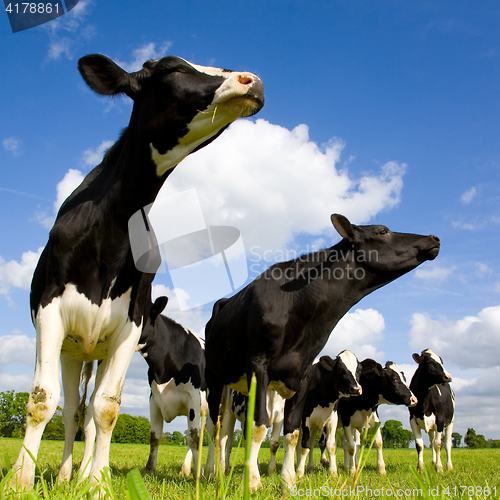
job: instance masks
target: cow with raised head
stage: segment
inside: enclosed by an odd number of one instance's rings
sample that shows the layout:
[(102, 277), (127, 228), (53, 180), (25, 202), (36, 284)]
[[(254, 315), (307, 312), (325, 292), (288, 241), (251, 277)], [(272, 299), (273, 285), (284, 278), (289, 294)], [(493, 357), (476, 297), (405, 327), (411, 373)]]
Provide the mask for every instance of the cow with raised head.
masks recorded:
[(447, 467), (450, 471), (453, 467), (451, 457), (452, 439), (455, 403), (454, 393), (450, 385), (452, 377), (444, 368), (442, 359), (430, 349), (426, 349), (419, 354), (413, 353), (413, 359), (418, 365), (410, 384), (410, 388), (418, 399), (417, 405), (409, 408), (410, 416), (410, 425), (415, 438), (415, 443), (418, 455), (418, 471), (423, 473), (424, 467), (423, 454), (424, 446), (422, 431), (428, 433), (432, 450), (432, 459), (437, 472), (444, 472), (440, 456), (443, 432), (445, 436), (445, 446), (447, 457)]
[(30, 297), (32, 317), (37, 333), (36, 368), (28, 404), (26, 433), (22, 450), (14, 466), (15, 474), (11, 482), (14, 486), (29, 487), (33, 485), (36, 458), (43, 430), (56, 409), (60, 393), (60, 360), (64, 393), (65, 450), (59, 477), (68, 480), (71, 474), (73, 441), (78, 426), (80, 402), (79, 386), (84, 362), (101, 361), (97, 370), (95, 389), (90, 401), (87, 422), (96, 422), (96, 444), (92, 462), (85, 472), (94, 482), (100, 480), (102, 470), (108, 466), (111, 435), (118, 416), (125, 375), (149, 312), (151, 301), (151, 284), (161, 260), (158, 252), (153, 251), (147, 256), (149, 272), (140, 271), (135, 264), (128, 232), (129, 219), (140, 210), (147, 228), (146, 207), (151, 204), (168, 176), (183, 158), (212, 141), (235, 119), (255, 114), (263, 105), (263, 83), (253, 74), (195, 65), (173, 55), (146, 62), (139, 72), (128, 73), (104, 55), (93, 54), (79, 59), (79, 70), (89, 87), (101, 95), (125, 94), (135, 101), (129, 125), (98, 166), (94, 168), (62, 205), (34, 273)]
[[(214, 435), (222, 392), (225, 384), (247, 395), (252, 374), (256, 374), (257, 384), (254, 428), (251, 446), (252, 452), (250, 489), (255, 490), (261, 485), (256, 456), (267, 430), (266, 394), (268, 388), (274, 389), (285, 399), (291, 398), (298, 389), (304, 374), (326, 343), (334, 327), (349, 309), (365, 296), (438, 255), (440, 242), (438, 237), (393, 232), (381, 225), (359, 226), (350, 223), (346, 217), (334, 213), (330, 220), (343, 239), (333, 247), (302, 256), (294, 260), (273, 265), (243, 289), (229, 299), (224, 299), (224, 308), (215, 303), (212, 317), (206, 326), (206, 378), (208, 390), (209, 417), (208, 422)], [(297, 441), (302, 411), (288, 414), (285, 406), (284, 437), (285, 454)], [(288, 485), (295, 484), (295, 474), (283, 466), (281, 475)]]

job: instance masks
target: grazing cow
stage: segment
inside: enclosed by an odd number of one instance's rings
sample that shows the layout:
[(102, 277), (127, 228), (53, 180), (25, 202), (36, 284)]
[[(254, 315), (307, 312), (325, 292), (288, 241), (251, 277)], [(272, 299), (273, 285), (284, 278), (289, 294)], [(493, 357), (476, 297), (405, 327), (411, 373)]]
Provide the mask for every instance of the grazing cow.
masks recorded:
[(445, 446), (447, 457), (447, 469), (452, 470), (451, 451), (455, 401), (453, 390), (449, 384), (452, 380), (451, 376), (445, 369), (441, 358), (430, 349), (426, 349), (419, 355), (415, 352), (412, 357), (418, 365), (410, 384), (410, 388), (418, 399), (417, 405), (409, 409), (410, 415), (410, 425), (415, 438), (415, 443), (418, 454), (418, 471), (423, 473), (424, 467), (423, 454), (424, 444), (422, 436), (422, 430), (428, 433), (432, 450), (433, 462), (438, 473), (443, 472), (443, 468), (440, 455), (443, 431), (445, 435)]
[[(295, 260), (273, 265), (246, 287), (229, 299), (224, 299), (224, 308), (215, 303), (212, 317), (206, 326), (206, 378), (208, 390), (209, 417), (207, 426), (213, 435), (223, 388), (226, 385), (247, 394), (252, 373), (256, 374), (257, 381), (256, 402), (252, 448), (258, 449), (265, 436), (268, 423), (266, 408), (267, 388), (275, 389), (285, 399), (292, 397), (297, 390), (306, 371), (326, 343), (334, 327), (346, 312), (363, 297), (413, 269), (425, 261), (434, 259), (439, 254), (440, 242), (436, 236), (424, 236), (391, 232), (387, 227), (378, 225), (366, 226), (354, 226), (343, 216), (334, 213), (331, 217), (333, 225), (343, 238), (338, 244), (328, 249), (302, 256)], [(292, 421), (285, 408), (284, 435), (284, 452), (297, 440), (301, 414), (295, 415), (296, 421)], [(252, 454), (250, 489), (255, 490), (261, 485), (255, 450)], [(282, 467), (282, 476), (289, 485), (293, 484), (294, 478)]]
[[(344, 434), (344, 468), (354, 474), (356, 463), (356, 459), (360, 446), (360, 436), (367, 422), (370, 427), (380, 423), (378, 415), (378, 408), (380, 404), (388, 404), (403, 405), (411, 407), (416, 405), (417, 399), (410, 390), (403, 374), (394, 363), (388, 361), (384, 367), (371, 359), (366, 359), (361, 362), (362, 368), (360, 383), (364, 392), (359, 398), (343, 399), (339, 401), (336, 411), (338, 418), (338, 425), (343, 426)], [(380, 428), (377, 428), (374, 441), (377, 451), (377, 469), (379, 474), (385, 475), (386, 471), (382, 451), (383, 443)], [(330, 445), (328, 451), (330, 458), (330, 470), (336, 470), (336, 466), (332, 466), (332, 462), (335, 462), (335, 439), (329, 440), (327, 428), (327, 441)]]
[[(128, 222), (133, 214), (141, 210), (147, 227), (147, 216), (143, 208), (151, 204), (167, 177), (184, 157), (209, 143), (238, 117), (254, 115), (263, 105), (263, 83), (253, 74), (193, 65), (180, 58), (171, 56), (146, 62), (140, 71), (129, 74), (103, 55), (88, 55), (79, 60), (79, 69), (86, 83), (96, 92), (103, 95), (126, 94), (135, 101), (129, 125), (106, 154), (101, 164), (92, 170), (62, 205), (34, 273), (31, 289), (31, 312), (37, 335), (37, 350), (35, 374), (27, 409), (27, 429), (22, 450), (14, 467), (16, 473), (11, 483), (25, 488), (33, 485), (35, 465), (32, 457), (36, 458), (42, 433), (57, 407), (59, 396), (60, 358), (65, 400), (64, 417), (66, 445), (59, 478), (69, 479), (72, 466), (72, 450), (79, 417), (80, 394), (78, 389), (84, 361), (102, 360), (97, 370), (95, 390), (90, 400), (87, 422), (96, 421), (96, 446), (92, 464), (86, 470), (94, 482), (100, 480), (102, 470), (108, 465), (111, 434), (119, 413), (122, 390), (126, 372), (140, 336), (144, 320), (149, 314), (151, 284), (155, 274), (138, 271), (135, 265), (128, 233)], [(159, 251), (149, 254), (149, 268), (156, 270), (160, 263)]]
[[(291, 413), (301, 411), (300, 419), (292, 419), (300, 422), (300, 428), (288, 430), (294, 434), (299, 430), (297, 442), (297, 474), (299, 478), (303, 476), (306, 461), (310, 450), (314, 443), (316, 431), (316, 424), (320, 419), (324, 423), (332, 413), (336, 404), (340, 398), (348, 398), (352, 396), (360, 397), (363, 390), (360, 383), (361, 366), (356, 357), (351, 351), (342, 351), (334, 361), (328, 356), (321, 357), (318, 362), (314, 363), (303, 379), (296, 394), (286, 402), (285, 406), (288, 416)], [(284, 452), (283, 467), (287, 469), (290, 477), (294, 478), (295, 474), (293, 469), (294, 449), (293, 444)]]
[(146, 472), (156, 472), (157, 457), (164, 421), (170, 423), (175, 417), (183, 415), (188, 417), (188, 452), (180, 473), (188, 476), (191, 471), (191, 456), (194, 464), (193, 474), (197, 472), (200, 417), (202, 408), (206, 411), (205, 356), (204, 349), (199, 338), (171, 319), (160, 314), (167, 302), (167, 297), (159, 297), (151, 307), (149, 318), (144, 327), (139, 342), (140, 351), (148, 364), (148, 378), (151, 389), (150, 404), (151, 437), (149, 458), (145, 468)]
[[(227, 473), (230, 469), (230, 456), (233, 444), (234, 426), (237, 419), (241, 422), (241, 428), (244, 429), (247, 407), (247, 397), (237, 391), (228, 389), (228, 393), (225, 393), (222, 399), (220, 441), (220, 465), (223, 472)], [(270, 440), (270, 457), (268, 473), (276, 471), (276, 454), (279, 447), (279, 441), (281, 430), (283, 426), (285, 400), (275, 390), (268, 390), (266, 397), (266, 405), (269, 421), (269, 425), (272, 429)]]

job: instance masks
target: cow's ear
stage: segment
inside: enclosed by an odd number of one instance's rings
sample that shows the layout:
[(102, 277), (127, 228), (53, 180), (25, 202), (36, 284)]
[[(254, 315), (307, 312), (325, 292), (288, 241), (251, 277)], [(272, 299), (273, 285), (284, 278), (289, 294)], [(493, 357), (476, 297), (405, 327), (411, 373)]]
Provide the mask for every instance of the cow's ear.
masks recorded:
[(331, 214), (331, 221), (333, 225), (339, 234), (344, 238), (351, 240), (355, 240), (355, 233), (353, 227), (350, 222), (345, 216), (338, 214)]
[(329, 356), (322, 356), (319, 360), (319, 364), (325, 369), (328, 371), (332, 371), (335, 365), (335, 360), (334, 360)]
[(141, 82), (150, 75), (154, 67), (154, 61), (147, 61), (139, 72), (128, 73), (106, 56), (98, 54), (92, 54), (83, 57), (79, 60), (78, 67), (81, 74), (87, 84), (96, 92), (102, 95), (115, 95), (124, 93), (133, 99), (141, 89)]
[(420, 364), (423, 360), (423, 356), (420, 355), (414, 352), (412, 356), (414, 360), (417, 364)]
[(151, 322), (154, 322), (158, 316), (162, 313), (166, 306), (168, 301), (168, 297), (164, 296), (159, 296), (152, 305), (150, 309), (150, 318)]

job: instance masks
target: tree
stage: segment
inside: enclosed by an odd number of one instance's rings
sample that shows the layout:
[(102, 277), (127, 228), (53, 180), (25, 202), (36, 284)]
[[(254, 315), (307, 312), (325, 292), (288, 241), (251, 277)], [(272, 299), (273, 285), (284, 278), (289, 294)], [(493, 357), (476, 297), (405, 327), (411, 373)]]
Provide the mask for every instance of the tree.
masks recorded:
[(112, 434), (112, 442), (123, 443), (141, 443), (148, 444), (150, 441), (150, 427), (149, 420), (145, 417), (136, 417), (126, 414), (121, 414), (118, 418)]
[(483, 435), (476, 435), (474, 428), (468, 428), (467, 432), (464, 438), (464, 441), (467, 446), (474, 449), (479, 448), (485, 448), (486, 444), (486, 440)]
[(51, 419), (46, 426), (43, 434), (41, 439), (54, 440), (64, 440), (65, 437), (64, 432), (64, 427), (62, 415), (62, 408), (58, 406), (54, 415)]
[(384, 443), (384, 447), (393, 448), (408, 448), (410, 443), (414, 438), (412, 432), (404, 429), (401, 422), (396, 420), (387, 420), (381, 430), (382, 435)]
[(453, 432), (452, 435), (452, 446), (453, 448), (457, 448), (460, 447), (461, 442), (462, 438), (462, 435), (456, 432)]
[(27, 407), (29, 396), (29, 392), (20, 392), (16, 393), (13, 389), (12, 391), (0, 392), (0, 435), (7, 437), (20, 437), (24, 435), (26, 423)]

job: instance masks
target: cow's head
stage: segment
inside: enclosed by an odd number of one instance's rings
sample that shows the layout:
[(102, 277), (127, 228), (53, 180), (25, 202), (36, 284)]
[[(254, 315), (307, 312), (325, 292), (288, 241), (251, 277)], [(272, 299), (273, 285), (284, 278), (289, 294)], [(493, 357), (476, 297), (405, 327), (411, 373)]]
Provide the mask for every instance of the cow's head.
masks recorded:
[(372, 276), (375, 282), (373, 286), (381, 286), (412, 270), (425, 261), (435, 259), (439, 252), (440, 246), (440, 239), (434, 235), (426, 236), (414, 234), (392, 232), (385, 226), (378, 225), (358, 226), (353, 224), (344, 216), (334, 213), (331, 217), (332, 223), (340, 235), (348, 242), (349, 248), (352, 248), (356, 262), (366, 273)]
[(404, 405), (410, 407), (417, 405), (417, 399), (411, 391), (409, 387), (403, 372), (392, 362), (388, 361), (382, 371), (382, 386), (381, 395), (385, 403), (391, 404)]
[(412, 356), (415, 362), (419, 365), (418, 369), (424, 374), (427, 388), (437, 384), (448, 383), (452, 381), (452, 376), (444, 369), (442, 358), (429, 349), (425, 349), (419, 356), (416, 352)]
[(135, 101), (129, 129), (134, 128), (139, 137), (137, 146), (142, 147), (146, 143), (156, 167), (157, 176), (161, 176), (172, 168), (191, 152), (209, 143), (232, 122), (240, 117), (248, 117), (258, 112), (264, 104), (263, 83), (257, 76), (248, 72), (237, 72), (223, 69), (194, 65), (178, 57), (170, 56), (145, 62), (141, 71), (128, 73), (107, 57), (96, 53), (80, 58), (79, 69), (85, 81), (93, 90), (102, 95), (126, 94)]
[(341, 397), (356, 396), (362, 394), (362, 389), (359, 380), (361, 372), (361, 365), (354, 354), (348, 350), (344, 350), (334, 360), (328, 356), (322, 356), (319, 360), (320, 366), (331, 373), (335, 387)]

